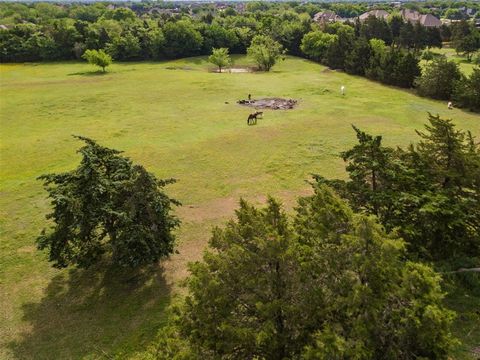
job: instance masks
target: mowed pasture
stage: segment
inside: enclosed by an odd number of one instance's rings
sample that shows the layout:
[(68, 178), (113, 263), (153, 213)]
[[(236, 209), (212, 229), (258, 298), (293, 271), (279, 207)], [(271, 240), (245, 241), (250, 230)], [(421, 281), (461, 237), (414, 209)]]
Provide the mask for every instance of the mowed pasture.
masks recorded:
[[(344, 165), (338, 154), (356, 142), (351, 123), (374, 134), (382, 134), (387, 145), (405, 145), (418, 140), (414, 130), (422, 128), (429, 112), (453, 119), (458, 126), (480, 137), (480, 116), (458, 109), (448, 110), (446, 103), (418, 97), (413, 92), (390, 87), (335, 71), (303, 59), (288, 57), (269, 73), (214, 73), (204, 57), (157, 63), (115, 63), (104, 76), (86, 63), (2, 64), (0, 68), (1, 153), (0, 242), (0, 359), (58, 359), (139, 358), (165, 320), (165, 308), (182, 290), (178, 283), (187, 275), (186, 263), (200, 258), (207, 243), (212, 226), (221, 224), (232, 215), (240, 197), (261, 203), (267, 194), (277, 196), (291, 209), (297, 197), (308, 193), (310, 173), (317, 173), (329, 178), (345, 176)], [(88, 136), (107, 146), (123, 150), (126, 155), (160, 177), (175, 177), (179, 182), (167, 188), (168, 193), (184, 203), (177, 211), (183, 222), (178, 232), (178, 254), (156, 266), (133, 273), (121, 271), (102, 264), (86, 271), (71, 269), (58, 270), (51, 268), (46, 255), (35, 249), (35, 238), (46, 224), (44, 217), (49, 210), (46, 194), (36, 177), (44, 173), (65, 171), (74, 168), (80, 159), (76, 151), (81, 143), (72, 138), (72, 134)], [(254, 110), (237, 104), (235, 100), (247, 98), (250, 93), (253, 98), (278, 97), (297, 99), (299, 103), (295, 110), (264, 110), (264, 115), (255, 126), (246, 126), (247, 115)], [(236, 65), (248, 65), (247, 59), (236, 56)], [(346, 86), (346, 96), (340, 94), (341, 84)]]

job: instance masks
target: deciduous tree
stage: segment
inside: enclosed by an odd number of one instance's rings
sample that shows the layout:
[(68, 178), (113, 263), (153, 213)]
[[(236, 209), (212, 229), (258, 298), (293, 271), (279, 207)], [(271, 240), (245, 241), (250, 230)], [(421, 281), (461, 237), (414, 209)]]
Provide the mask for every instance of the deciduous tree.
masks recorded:
[(255, 61), (258, 66), (260, 70), (269, 71), (281, 57), (283, 54), (283, 47), (278, 42), (274, 41), (271, 37), (263, 35), (256, 35), (252, 40), (250, 47), (247, 50), (247, 55)]
[(229, 55), (229, 51), (228, 48), (219, 48), (217, 49), (213, 48), (212, 50), (212, 54), (208, 57), (209, 62), (217, 66), (221, 73), (222, 69), (231, 64), (231, 59)]
[(105, 72), (106, 67), (107, 67), (112, 63), (112, 59), (111, 56), (104, 51), (102, 50), (92, 50), (88, 49), (90, 50), (86, 50), (82, 56), (85, 59), (91, 64), (102, 68), (102, 71)]

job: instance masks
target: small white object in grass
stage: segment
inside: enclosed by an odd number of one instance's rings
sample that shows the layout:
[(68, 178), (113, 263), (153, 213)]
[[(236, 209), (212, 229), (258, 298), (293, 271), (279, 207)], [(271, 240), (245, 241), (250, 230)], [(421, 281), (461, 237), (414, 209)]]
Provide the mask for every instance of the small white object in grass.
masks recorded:
[(341, 90), (341, 94), (344, 95), (345, 95), (345, 87), (343, 84), (340, 89)]
[(448, 109), (453, 109), (453, 105), (451, 101), (449, 101), (447, 105)]

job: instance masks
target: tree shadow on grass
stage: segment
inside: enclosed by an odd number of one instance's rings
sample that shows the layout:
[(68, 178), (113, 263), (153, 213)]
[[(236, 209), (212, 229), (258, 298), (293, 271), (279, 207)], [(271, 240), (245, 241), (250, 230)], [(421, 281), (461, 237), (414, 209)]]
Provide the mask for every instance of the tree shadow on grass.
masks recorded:
[(170, 289), (163, 276), (163, 268), (158, 265), (134, 271), (129, 271), (102, 264), (87, 270), (72, 269), (61, 273), (54, 277), (48, 286), (40, 303), (30, 303), (23, 306), (24, 319), (31, 327), (24, 331), (20, 339), (9, 344), (17, 359), (51, 359), (108, 358), (114, 355), (123, 358), (138, 351), (144, 350), (153, 339), (165, 320), (165, 310), (170, 302)]
[(108, 73), (107, 71), (103, 72), (102, 70), (97, 70), (99, 71), (89, 71), (70, 73), (66, 75), (71, 76), (100, 76), (107, 75)]

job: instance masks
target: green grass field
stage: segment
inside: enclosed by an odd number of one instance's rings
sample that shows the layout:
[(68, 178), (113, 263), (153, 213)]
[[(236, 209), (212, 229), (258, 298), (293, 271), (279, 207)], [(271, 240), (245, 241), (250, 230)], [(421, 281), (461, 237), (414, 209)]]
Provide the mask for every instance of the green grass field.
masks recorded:
[(446, 56), (448, 60), (451, 60), (457, 63), (460, 69), (465, 75), (469, 76), (473, 71), (473, 69), (477, 66), (472, 62), (468, 62), (466, 57), (460, 54), (456, 53), (455, 49), (448, 47), (447, 47), (440, 48), (435, 48), (431, 49), (434, 53), (442, 54)]
[[(211, 73), (204, 57), (171, 62), (114, 64), (105, 75), (93, 73), (94, 69), (85, 63), (69, 63), (0, 65), (1, 154), (0, 241), (0, 359), (60, 359), (139, 358), (164, 321), (164, 309), (181, 290), (177, 284), (186, 274), (186, 263), (200, 258), (211, 228), (231, 216), (241, 196), (260, 203), (267, 193), (280, 197), (289, 208), (297, 196), (308, 193), (309, 187), (305, 181), (313, 172), (329, 177), (344, 177), (344, 166), (337, 154), (356, 142), (351, 123), (374, 134), (383, 134), (386, 145), (405, 145), (417, 140), (414, 130), (422, 128), (429, 112), (453, 119), (461, 127), (480, 137), (480, 116), (457, 109), (448, 110), (446, 103), (417, 97), (413, 92), (390, 87), (335, 71), (306, 60), (290, 57), (268, 73)], [(43, 173), (63, 171), (75, 167), (79, 159), (76, 150), (81, 144), (72, 138), (72, 134), (92, 137), (104, 145), (119, 149), (160, 177), (175, 177), (180, 181), (167, 190), (185, 205), (177, 210), (184, 224), (179, 231), (179, 253), (161, 264), (134, 274), (127, 274), (102, 264), (88, 271), (51, 269), (45, 254), (35, 250), (35, 238), (45, 224), (44, 216), (48, 209), (45, 193), (36, 177)], [(299, 106), (294, 110), (265, 111), (264, 118), (255, 126), (245, 125), (249, 109), (236, 104), (236, 100), (247, 97), (250, 92), (254, 98), (281, 97), (299, 99)], [(461, 348), (459, 358), (468, 358), (468, 349)], [(459, 336), (467, 337), (470, 330), (457, 329)], [(347, 95), (342, 97), (339, 90), (341, 85), (346, 85)], [(238, 64), (246, 64), (245, 57), (235, 57)], [(466, 344), (473, 346), (473, 337)]]

